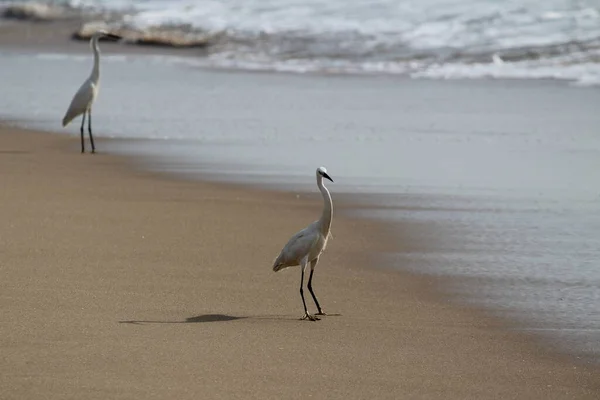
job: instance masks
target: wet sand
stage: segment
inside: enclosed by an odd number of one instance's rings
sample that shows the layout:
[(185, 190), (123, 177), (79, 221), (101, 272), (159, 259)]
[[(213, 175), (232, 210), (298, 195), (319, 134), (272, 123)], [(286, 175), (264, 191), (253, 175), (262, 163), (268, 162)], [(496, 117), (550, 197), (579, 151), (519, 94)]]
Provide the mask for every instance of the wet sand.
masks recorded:
[[(129, 160), (104, 154), (92, 156), (77, 153), (78, 138), (1, 127), (0, 132), (0, 169), (3, 181), (0, 240), (2, 259), (0, 342), (0, 387), (2, 398), (100, 398), (348, 398), (541, 398), (548, 399), (599, 398), (598, 370), (549, 354), (525, 335), (506, 330), (507, 325), (473, 310), (458, 308), (434, 294), (439, 281), (380, 268), (370, 252), (396, 249), (384, 225), (345, 217), (346, 205), (337, 208), (333, 228), (334, 237), (316, 272), (314, 285), (325, 311), (332, 314), (317, 322), (299, 321), (302, 311), (298, 289), (299, 269), (272, 273), (271, 262), (290, 235), (317, 217), (322, 203), (317, 198), (216, 184), (176, 180), (132, 168)], [(412, 238), (416, 228), (425, 243), (427, 227), (403, 226), (397, 237), (407, 252), (428, 247)]]

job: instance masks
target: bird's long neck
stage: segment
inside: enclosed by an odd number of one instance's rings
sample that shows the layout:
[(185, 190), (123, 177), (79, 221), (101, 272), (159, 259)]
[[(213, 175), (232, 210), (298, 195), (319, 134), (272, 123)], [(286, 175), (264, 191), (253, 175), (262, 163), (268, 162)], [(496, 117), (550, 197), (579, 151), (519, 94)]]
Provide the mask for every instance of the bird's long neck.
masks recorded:
[(92, 81), (97, 82), (98, 82), (100, 75), (100, 52), (98, 44), (98, 37), (94, 37), (92, 40), (91, 46), (94, 54), (94, 63), (92, 72), (90, 77)]
[(317, 182), (318, 187), (322, 194), (324, 202), (324, 206), (323, 210), (322, 215), (318, 222), (321, 233), (322, 233), (326, 238), (330, 231), (332, 221), (333, 209), (332, 199), (328, 189), (324, 186), (323, 182), (323, 178), (319, 176)]

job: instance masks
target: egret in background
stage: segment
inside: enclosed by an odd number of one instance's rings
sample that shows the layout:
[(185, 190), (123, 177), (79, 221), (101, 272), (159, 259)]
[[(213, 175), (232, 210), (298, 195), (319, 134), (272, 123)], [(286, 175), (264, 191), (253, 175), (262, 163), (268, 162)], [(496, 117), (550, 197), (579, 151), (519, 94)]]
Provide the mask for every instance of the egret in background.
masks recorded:
[(93, 103), (97, 96), (99, 88), (100, 71), (99, 67), (100, 61), (100, 53), (98, 45), (99, 39), (103, 37), (115, 40), (121, 40), (120, 36), (114, 35), (101, 30), (93, 34), (90, 41), (90, 45), (93, 51), (94, 57), (94, 63), (92, 71), (88, 79), (82, 85), (74, 96), (66, 113), (62, 121), (63, 127), (67, 126), (73, 119), (83, 114), (81, 127), (80, 131), (81, 135), (81, 152), (85, 153), (84, 138), (84, 129), (86, 114), (88, 115), (88, 130), (93, 154), (95, 151), (95, 147), (91, 129), (92, 121), (91, 112)]
[(316, 316), (309, 314), (307, 308), (303, 293), (304, 275), (307, 265), (310, 263), (311, 270), (307, 286), (315, 303), (318, 311), (316, 315), (326, 315), (323, 311), (312, 289), (312, 281), (314, 270), (318, 262), (320, 256), (326, 247), (330, 234), (333, 212), (333, 207), (331, 195), (323, 183), (323, 177), (333, 182), (325, 167), (319, 167), (316, 172), (317, 185), (322, 194), (324, 201), (324, 206), (321, 218), (297, 233), (290, 239), (274, 262), (273, 269), (276, 272), (286, 268), (300, 265), (301, 269), (301, 279), (300, 292), (302, 299), (305, 314), (301, 319), (306, 319), (312, 321), (320, 320)]

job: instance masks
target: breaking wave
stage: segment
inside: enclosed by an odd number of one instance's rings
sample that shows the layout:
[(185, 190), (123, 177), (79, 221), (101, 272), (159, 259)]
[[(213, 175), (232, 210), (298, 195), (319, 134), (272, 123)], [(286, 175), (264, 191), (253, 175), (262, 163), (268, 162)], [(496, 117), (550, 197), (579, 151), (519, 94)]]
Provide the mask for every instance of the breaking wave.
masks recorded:
[[(81, 15), (106, 21), (111, 29), (135, 33), (139, 37), (152, 37), (145, 43), (186, 47), (186, 43), (200, 43), (205, 49), (198, 55), (200, 63), (217, 67), (305, 72), (403, 74), (418, 78), (547, 78), (572, 80), (580, 84), (596, 84), (600, 82), (600, 3), (596, 0), (519, 0), (490, 1), (486, 0), (413, 0), (400, 2), (393, 0), (228, 0), (72, 0), (35, 2), (47, 19)], [(32, 2), (0, 1), (0, 5), (12, 5), (32, 7)]]

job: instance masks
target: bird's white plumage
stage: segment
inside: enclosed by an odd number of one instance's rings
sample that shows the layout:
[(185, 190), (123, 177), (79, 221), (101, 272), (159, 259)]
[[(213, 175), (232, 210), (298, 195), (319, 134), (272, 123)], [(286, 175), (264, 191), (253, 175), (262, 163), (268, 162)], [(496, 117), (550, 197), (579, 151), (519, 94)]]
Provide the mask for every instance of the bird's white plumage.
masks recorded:
[(274, 271), (278, 271), (284, 268), (300, 265), (304, 262), (310, 262), (318, 258), (326, 247), (330, 232), (333, 209), (331, 197), (329, 192), (323, 183), (323, 177), (332, 180), (327, 173), (326, 168), (321, 166), (316, 171), (316, 175), (317, 185), (322, 194), (324, 201), (324, 208), (321, 218), (308, 226), (291, 237), (276, 259), (273, 266)]
[(81, 86), (74, 96), (64, 117), (62, 123), (63, 127), (68, 125), (72, 120), (85, 112), (89, 111), (89, 109), (97, 96), (99, 87), (99, 82), (93, 82), (91, 78), (88, 78)]
[(274, 270), (278, 271), (285, 268), (301, 265), (304, 259), (308, 262), (312, 261), (317, 258), (325, 250), (329, 235), (326, 236), (321, 233), (319, 227), (319, 221), (315, 221), (307, 227), (293, 235), (284, 247), (274, 263)]
[(62, 121), (62, 125), (65, 126), (69, 124), (73, 119), (82, 114), (89, 111), (94, 101), (98, 94), (99, 88), (99, 82), (100, 78), (99, 71), (100, 54), (98, 44), (99, 38), (107, 34), (107, 32), (100, 30), (93, 35), (90, 41), (90, 45), (94, 55), (94, 63), (92, 71), (90, 75), (77, 91), (72, 100)]
[(302, 273), (301, 278), (300, 292), (304, 308), (304, 315), (302, 319), (313, 321), (319, 320), (308, 312), (303, 292), (304, 271), (309, 263), (311, 271), (307, 286), (316, 306), (318, 311), (317, 315), (325, 315), (312, 288), (312, 281), (314, 270), (318, 262), (320, 256), (325, 249), (330, 235), (331, 225), (333, 213), (333, 206), (331, 196), (329, 192), (322, 182), (324, 178), (333, 182), (324, 167), (319, 167), (316, 171), (316, 175), (317, 185), (323, 197), (324, 203), (323, 211), (320, 219), (312, 223), (291, 237), (283, 248), (273, 264), (273, 270), (278, 271), (285, 268), (300, 265)]
[(67, 126), (72, 120), (81, 115), (82, 117), (80, 132), (81, 136), (81, 152), (85, 153), (84, 136), (84, 127), (87, 114), (88, 118), (88, 132), (91, 145), (91, 152), (95, 154), (95, 146), (92, 133), (92, 106), (99, 92), (100, 70), (100, 51), (98, 45), (98, 40), (102, 37), (119, 40), (119, 36), (108, 33), (102, 29), (93, 34), (90, 42), (90, 46), (93, 52), (94, 58), (93, 68), (89, 76), (80, 87), (74, 96), (62, 120), (62, 127)]

